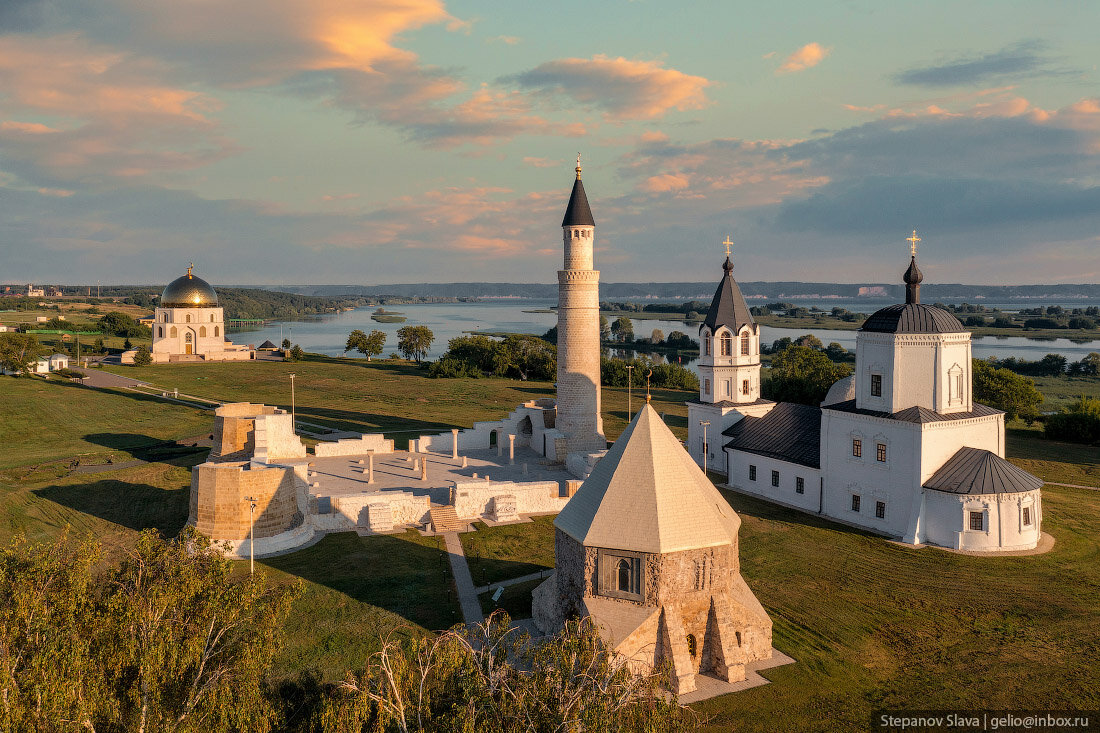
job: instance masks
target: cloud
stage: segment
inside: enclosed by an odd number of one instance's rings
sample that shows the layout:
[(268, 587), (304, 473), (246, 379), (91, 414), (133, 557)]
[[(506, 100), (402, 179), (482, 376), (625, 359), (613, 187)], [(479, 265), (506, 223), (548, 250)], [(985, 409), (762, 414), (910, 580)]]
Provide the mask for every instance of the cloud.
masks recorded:
[(815, 41), (805, 45), (787, 57), (776, 73), (788, 73), (801, 71), (816, 66), (830, 53), (831, 49), (822, 46)]
[(1018, 78), (1075, 74), (1080, 72), (1074, 70), (1058, 69), (1051, 66), (1053, 60), (1041, 54), (1047, 47), (1043, 42), (1032, 40), (1017, 43), (995, 52), (973, 57), (959, 57), (932, 66), (913, 68), (893, 74), (893, 80), (899, 84), (938, 87), (994, 83), (1007, 77)]
[(486, 42), (498, 42), (513, 46), (519, 44), (522, 39), (516, 36), (501, 35), (489, 38)]
[(547, 168), (556, 167), (561, 165), (561, 161), (545, 158), (527, 156), (522, 159), (522, 163), (538, 168)]
[(590, 59), (568, 58), (547, 62), (506, 80), (516, 82), (523, 88), (564, 95), (585, 106), (603, 110), (606, 117), (613, 120), (642, 120), (662, 117), (672, 110), (698, 110), (708, 105), (704, 90), (713, 83), (704, 77), (689, 75), (674, 69), (665, 68), (660, 61), (645, 61), (597, 55)]

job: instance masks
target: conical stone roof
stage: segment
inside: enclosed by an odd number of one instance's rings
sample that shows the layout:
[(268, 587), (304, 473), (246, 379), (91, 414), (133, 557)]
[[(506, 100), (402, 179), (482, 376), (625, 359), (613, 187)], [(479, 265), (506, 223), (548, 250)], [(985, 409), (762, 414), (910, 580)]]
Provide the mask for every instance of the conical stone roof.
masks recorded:
[(565, 214), (563, 218), (562, 227), (577, 226), (596, 226), (582, 182), (578, 172), (578, 176), (575, 181), (572, 190)]
[(586, 546), (652, 553), (664, 553), (732, 544), (736, 543), (740, 520), (720, 493), (691, 458), (654, 409), (646, 404), (556, 518), (555, 527)]

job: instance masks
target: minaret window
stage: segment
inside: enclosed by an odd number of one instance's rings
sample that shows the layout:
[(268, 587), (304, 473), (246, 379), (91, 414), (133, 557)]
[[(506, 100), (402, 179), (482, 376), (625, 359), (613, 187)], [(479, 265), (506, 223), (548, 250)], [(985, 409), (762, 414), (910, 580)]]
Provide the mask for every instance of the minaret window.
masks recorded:
[(216, 337), (220, 335), (219, 332), (219, 328), (220, 327), (216, 326), (214, 328), (214, 336)]
[(186, 323), (190, 323), (191, 322), (191, 318), (190, 314), (187, 314), (186, 317)]
[(872, 374), (871, 376), (870, 389), (871, 396), (880, 397), (882, 394), (882, 375), (878, 374)]
[(742, 356), (746, 356), (750, 355), (750, 339), (747, 333), (742, 335), (740, 341), (740, 352)]

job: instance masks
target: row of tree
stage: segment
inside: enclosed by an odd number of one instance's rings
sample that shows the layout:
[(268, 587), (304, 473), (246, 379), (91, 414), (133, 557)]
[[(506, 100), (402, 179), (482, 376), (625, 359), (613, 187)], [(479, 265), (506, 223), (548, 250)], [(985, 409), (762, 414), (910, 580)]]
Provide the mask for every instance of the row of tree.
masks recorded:
[[(406, 359), (414, 359), (419, 363), (428, 352), (435, 338), (434, 334), (427, 326), (405, 326), (397, 330), (398, 342), (398, 349)], [(357, 329), (351, 332), (345, 346), (345, 352), (352, 351), (357, 351), (365, 356), (369, 360), (383, 352), (387, 338), (385, 332), (378, 330), (373, 330), (368, 334), (361, 330)]]
[(1031, 361), (1014, 357), (1009, 357), (1002, 359), (991, 357), (987, 360), (990, 365), (1007, 369), (1021, 375), (1032, 376), (1100, 376), (1100, 353), (1092, 352), (1078, 361), (1071, 362), (1064, 356), (1056, 354), (1048, 354), (1038, 361)]
[(556, 350), (555, 346), (535, 336), (521, 335), (510, 335), (500, 339), (476, 334), (452, 339), (448, 342), (448, 351), (429, 367), (429, 375), (433, 377), (471, 377), (492, 376), (549, 381), (556, 377)]
[(334, 685), (308, 675), (298, 680), (277, 679), (273, 663), (284, 644), (284, 627), (302, 586), (270, 583), (263, 573), (243, 574), (192, 529), (167, 542), (149, 529), (115, 561), (93, 540), (33, 544), (19, 537), (0, 553), (0, 731), (157, 731), (185, 733), (274, 730), (325, 733), (436, 731), (484, 731), (505, 733), (552, 730), (677, 731), (690, 727), (695, 715), (662, 692), (663, 675), (636, 676), (605, 645), (591, 624), (573, 624), (557, 637), (533, 642), (511, 630), (507, 617), (498, 617), (481, 626), (429, 636), (408, 630), (377, 641), (380, 650)]

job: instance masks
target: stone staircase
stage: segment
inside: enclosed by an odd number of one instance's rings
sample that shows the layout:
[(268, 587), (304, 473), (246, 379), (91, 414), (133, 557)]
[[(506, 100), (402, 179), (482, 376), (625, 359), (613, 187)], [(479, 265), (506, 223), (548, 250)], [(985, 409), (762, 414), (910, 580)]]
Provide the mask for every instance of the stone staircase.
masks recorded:
[(458, 519), (454, 506), (448, 505), (439, 507), (431, 507), (429, 511), (430, 519), (430, 523), (433, 531), (437, 533), (456, 532), (466, 531), (467, 523)]

